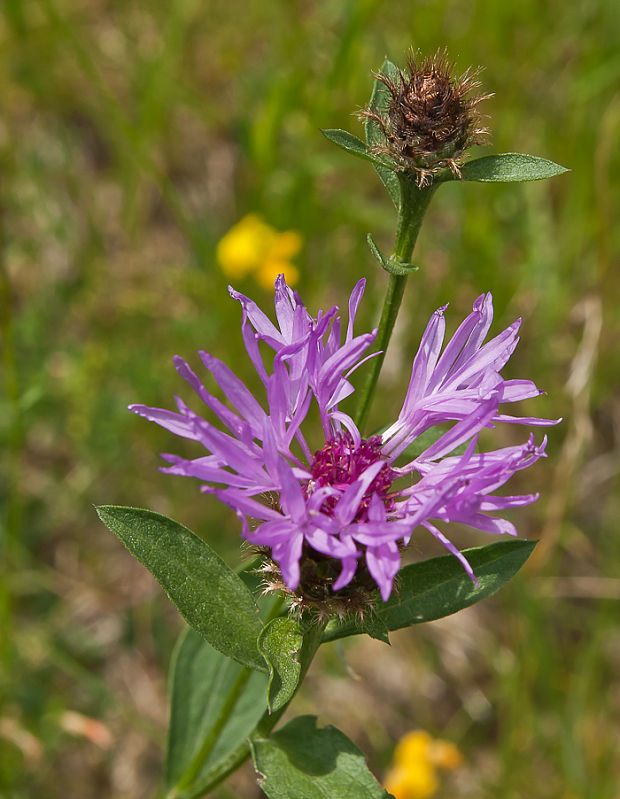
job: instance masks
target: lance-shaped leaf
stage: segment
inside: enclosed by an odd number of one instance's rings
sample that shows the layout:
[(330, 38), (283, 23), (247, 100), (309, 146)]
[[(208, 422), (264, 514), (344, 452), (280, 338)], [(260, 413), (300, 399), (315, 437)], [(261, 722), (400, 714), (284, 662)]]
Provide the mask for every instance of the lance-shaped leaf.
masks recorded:
[[(377, 602), (374, 615), (391, 631), (448, 616), (493, 594), (509, 580), (524, 564), (535, 545), (535, 541), (513, 539), (463, 551), (473, 569), (478, 581), (477, 586), (465, 572), (459, 561), (452, 555), (438, 557), (406, 566), (398, 574), (393, 593), (386, 603)], [(349, 620), (342, 623), (330, 622), (325, 631), (323, 641), (329, 641), (351, 635), (368, 632), (363, 621)]]
[(250, 741), (255, 767), (259, 775), (259, 784), (269, 799), (363, 799), (387, 799), (390, 795), (381, 787), (367, 767), (363, 753), (339, 730), (329, 725), (320, 729), (316, 727), (317, 717), (308, 715), (295, 718), (268, 739), (261, 739)]
[(270, 674), (268, 692), (268, 704), (270, 712), (278, 710), (286, 704), (292, 697), (298, 685), (301, 670), (300, 653), (303, 642), (303, 632), (297, 620), (290, 617), (280, 617), (274, 619), (265, 626), (258, 640), (258, 648), (268, 665)]
[[(166, 783), (169, 788), (178, 783), (191, 768), (194, 773), (192, 781), (203, 777), (215, 768), (249, 736), (266, 709), (267, 674), (255, 671), (248, 673), (246, 669), (209, 646), (199, 634), (189, 628), (182, 633), (173, 655), (170, 678), (171, 708), (166, 761)], [(206, 740), (210, 749), (204, 750)]]
[[(383, 165), (375, 164), (375, 169), (388, 192), (396, 208), (399, 209), (401, 194), (399, 179), (393, 170)], [(390, 96), (387, 88), (382, 81), (375, 79), (369, 102), (368, 109), (373, 112), (383, 117), (386, 113)], [(366, 118), (364, 123), (367, 148), (371, 151), (375, 148), (385, 146), (385, 138), (378, 123), (370, 118)], [(386, 60), (383, 64), (380, 71), (383, 75), (394, 78), (400, 75), (398, 68), (390, 61)]]
[(349, 153), (381, 166), (386, 166), (386, 161), (373, 154), (362, 140), (349, 132), (341, 129), (322, 129), (321, 131), (325, 137)]
[(257, 649), (256, 641), (262, 629), (255, 600), (245, 584), (205, 542), (181, 524), (152, 511), (118, 506), (101, 506), (96, 510), (104, 524), (115, 533), (129, 550), (157, 579), (188, 624), (203, 636), (215, 649), (245, 665), (262, 671), (266, 670), (264, 661)]
[[(570, 171), (566, 168), (550, 160), (540, 157), (526, 154), (514, 153), (505, 153), (487, 156), (467, 162), (460, 169), (462, 179), (467, 181), (488, 182), (522, 182), (539, 180), (552, 177)], [(454, 176), (447, 174), (445, 180), (454, 180)]]

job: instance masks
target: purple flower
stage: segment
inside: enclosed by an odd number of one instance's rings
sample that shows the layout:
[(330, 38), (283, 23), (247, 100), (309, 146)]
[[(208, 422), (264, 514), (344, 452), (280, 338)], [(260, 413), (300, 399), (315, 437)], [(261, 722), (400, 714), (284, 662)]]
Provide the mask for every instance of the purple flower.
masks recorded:
[[(287, 587), (294, 592), (304, 592), (303, 562), (320, 563), (335, 593), (370, 575), (387, 601), (400, 565), (400, 552), (418, 526), (424, 527), (461, 561), (469, 576), (476, 579), (466, 559), (436, 525), (456, 521), (486, 532), (516, 535), (514, 525), (494, 512), (534, 502), (539, 495), (499, 496), (495, 493), (515, 473), (543, 457), (547, 438), (537, 447), (532, 434), (524, 444), (483, 453), (476, 452), (479, 432), (499, 422), (549, 426), (557, 421), (506, 415), (499, 406), (542, 394), (530, 380), (506, 380), (499, 374), (517, 345), (519, 320), (485, 344), (493, 315), (491, 294), (482, 295), (442, 352), (445, 331), (444, 306), (432, 315), (414, 360), (407, 393), (397, 420), (382, 433), (364, 440), (353, 420), (338, 407), (354, 390), (348, 378), (366, 359), (377, 332), (354, 336), (353, 326), (366, 281), (360, 280), (351, 294), (347, 326), (343, 338), (337, 306), (313, 318), (280, 275), (275, 290), (276, 326), (250, 299), (230, 289), (231, 296), (242, 304), (242, 333), (248, 354), (265, 388), (266, 404), (261, 404), (225, 364), (201, 350), (200, 358), (228, 403), (211, 394), (184, 360), (175, 356), (175, 367), (214, 415), (217, 426), (199, 416), (177, 397), (177, 412), (133, 404), (129, 409), (181, 436), (200, 442), (208, 454), (190, 460), (166, 454), (168, 473), (194, 477), (203, 482), (202, 489), (234, 509), (242, 523), (244, 539), (269, 550)], [(315, 403), (325, 435), (318, 449), (310, 446), (300, 428)], [(445, 432), (441, 427), (431, 444), (421, 448), (419, 438), (428, 428), (453, 423)], [(265, 494), (276, 496), (276, 502), (265, 503)], [(265, 359), (264, 345), (274, 353)]]

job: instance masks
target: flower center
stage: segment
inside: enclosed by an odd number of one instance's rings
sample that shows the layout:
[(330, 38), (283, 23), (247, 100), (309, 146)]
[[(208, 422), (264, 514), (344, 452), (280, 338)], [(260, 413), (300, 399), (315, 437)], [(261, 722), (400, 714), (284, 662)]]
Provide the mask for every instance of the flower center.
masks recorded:
[[(309, 495), (319, 488), (329, 486), (342, 491), (357, 480), (369, 466), (384, 459), (381, 449), (381, 437), (377, 435), (363, 441), (356, 448), (349, 433), (340, 433), (314, 454), (311, 470), (312, 478), (306, 490)], [(389, 493), (391, 485), (396, 475), (386, 461), (361, 499), (354, 521), (365, 521), (370, 500), (373, 494), (377, 494), (389, 512), (394, 506), (394, 498)], [(331, 516), (339, 498), (334, 496), (327, 499), (321, 509)]]

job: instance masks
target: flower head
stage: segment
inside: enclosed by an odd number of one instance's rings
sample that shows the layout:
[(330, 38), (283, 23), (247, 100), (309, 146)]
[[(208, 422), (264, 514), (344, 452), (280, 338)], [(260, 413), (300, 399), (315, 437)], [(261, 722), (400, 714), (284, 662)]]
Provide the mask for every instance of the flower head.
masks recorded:
[(399, 170), (413, 172), (420, 187), (429, 183), (434, 175), (446, 167), (460, 177), (459, 164), (464, 151), (472, 145), (483, 141), (487, 130), (481, 126), (477, 105), (491, 95), (469, 95), (480, 85), (477, 79), (480, 70), (468, 70), (458, 78), (453, 73), (454, 65), (449, 63), (445, 52), (439, 51), (433, 56), (418, 60), (412, 50), (409, 56), (406, 69), (395, 76), (380, 74), (376, 77), (388, 88), (389, 100), (383, 114), (367, 109), (361, 115), (377, 122), (385, 138), (385, 145), (378, 148), (380, 152), (389, 156)]
[(217, 260), (223, 272), (230, 278), (241, 278), (252, 274), (260, 285), (270, 290), (278, 274), (283, 273), (291, 286), (298, 280), (298, 270), (289, 260), (299, 253), (302, 245), (301, 236), (295, 230), (279, 232), (255, 214), (248, 214), (230, 229), (218, 243), (216, 251)]
[[(518, 342), (518, 321), (484, 344), (493, 316), (491, 294), (481, 295), (444, 349), (445, 305), (431, 316), (413, 364), (408, 388), (399, 416), (382, 434), (364, 438), (351, 417), (340, 409), (340, 403), (354, 391), (348, 378), (366, 359), (377, 332), (354, 335), (354, 322), (366, 281), (360, 280), (350, 296), (347, 328), (343, 332), (337, 306), (312, 318), (298, 296), (279, 275), (275, 293), (276, 325), (247, 297), (230, 289), (230, 295), (242, 305), (242, 335), (249, 357), (264, 386), (265, 401), (262, 405), (226, 365), (205, 351), (199, 356), (228, 403), (211, 393), (183, 358), (174, 359), (179, 374), (190, 384), (214, 417), (215, 424), (198, 415), (177, 397), (177, 412), (139, 405), (130, 406), (133, 411), (203, 446), (207, 454), (192, 459), (163, 455), (169, 464), (163, 471), (200, 479), (203, 489), (233, 509), (241, 521), (243, 537), (271, 556), (266, 572), (302, 604), (328, 606), (339, 612), (360, 607), (375, 584), (386, 601), (401, 563), (400, 553), (418, 527), (424, 527), (461, 561), (468, 574), (476, 580), (469, 563), (440, 528), (455, 520), (486, 532), (515, 535), (514, 524), (493, 513), (535, 501), (538, 495), (502, 496), (495, 493), (516, 472), (532, 464), (544, 454), (546, 440), (537, 446), (532, 435), (524, 444), (487, 452), (476, 451), (479, 431), (500, 422), (547, 426), (555, 421), (507, 415), (500, 406), (543, 393), (529, 380), (506, 380), (499, 374)], [(311, 445), (302, 429), (312, 406), (317, 407), (323, 430), (322, 441)], [(445, 422), (430, 445), (415, 448), (422, 433)]]

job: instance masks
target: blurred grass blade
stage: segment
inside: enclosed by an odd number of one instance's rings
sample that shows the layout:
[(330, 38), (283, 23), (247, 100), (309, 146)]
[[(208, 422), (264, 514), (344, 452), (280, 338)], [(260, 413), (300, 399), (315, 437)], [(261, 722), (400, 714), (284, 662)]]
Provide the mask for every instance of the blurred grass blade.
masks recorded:
[(330, 725), (318, 730), (315, 716), (308, 715), (295, 718), (268, 739), (251, 740), (252, 755), (259, 778), (260, 786), (269, 799), (325, 799), (330, 796), (339, 799), (386, 799), (390, 796), (379, 784), (367, 767), (362, 752), (339, 730)]
[[(376, 163), (374, 167), (387, 190), (396, 208), (400, 207), (401, 188), (398, 178), (394, 171)], [(387, 108), (390, 94), (384, 83), (378, 79), (375, 79), (368, 105), (368, 109), (380, 115), (384, 114)], [(364, 122), (366, 144), (369, 150), (379, 146), (385, 146), (385, 138), (378, 123), (374, 120), (366, 118)], [(400, 70), (391, 61), (386, 59), (381, 68), (380, 73), (394, 79), (400, 76)]]
[(278, 710), (290, 700), (295, 692), (299, 681), (301, 670), (300, 653), (303, 642), (303, 632), (297, 620), (290, 617), (281, 617), (274, 619), (265, 626), (258, 640), (258, 648), (268, 664), (270, 674), (268, 692), (268, 704), (270, 712)]
[(245, 584), (206, 543), (184, 526), (153, 511), (117, 506), (100, 506), (97, 510), (99, 516), (109, 529), (116, 534), (133, 555), (155, 576), (188, 624), (203, 636), (217, 650), (250, 668), (266, 671), (265, 664), (257, 649), (256, 641), (262, 629), (255, 600)]
[[(460, 169), (463, 180), (482, 182), (519, 182), (534, 181), (549, 178), (570, 171), (566, 168), (550, 160), (538, 156), (516, 153), (505, 153), (487, 156), (467, 162)], [(455, 179), (452, 175), (448, 180)]]
[[(181, 780), (195, 762), (195, 780), (217, 766), (246, 739), (258, 722), (266, 708), (267, 675), (256, 671), (249, 671), (209, 646), (197, 632), (188, 627), (180, 637), (173, 655), (170, 679), (171, 709), (165, 772), (166, 785), (170, 788)], [(198, 764), (195, 757), (201, 754), (205, 755)], [(224, 710), (229, 711), (225, 720), (222, 716)], [(210, 746), (208, 750), (204, 747), (205, 741)]]
[[(452, 555), (438, 557), (406, 566), (398, 574), (394, 591), (387, 602), (376, 606), (375, 615), (390, 631), (448, 616), (493, 594), (500, 588), (521, 568), (536, 545), (535, 541), (513, 539), (463, 551), (478, 580), (477, 586), (465, 572), (459, 561)], [(335, 640), (346, 636), (368, 632), (363, 621), (350, 620), (343, 623), (332, 622), (327, 626), (322, 642)]]

